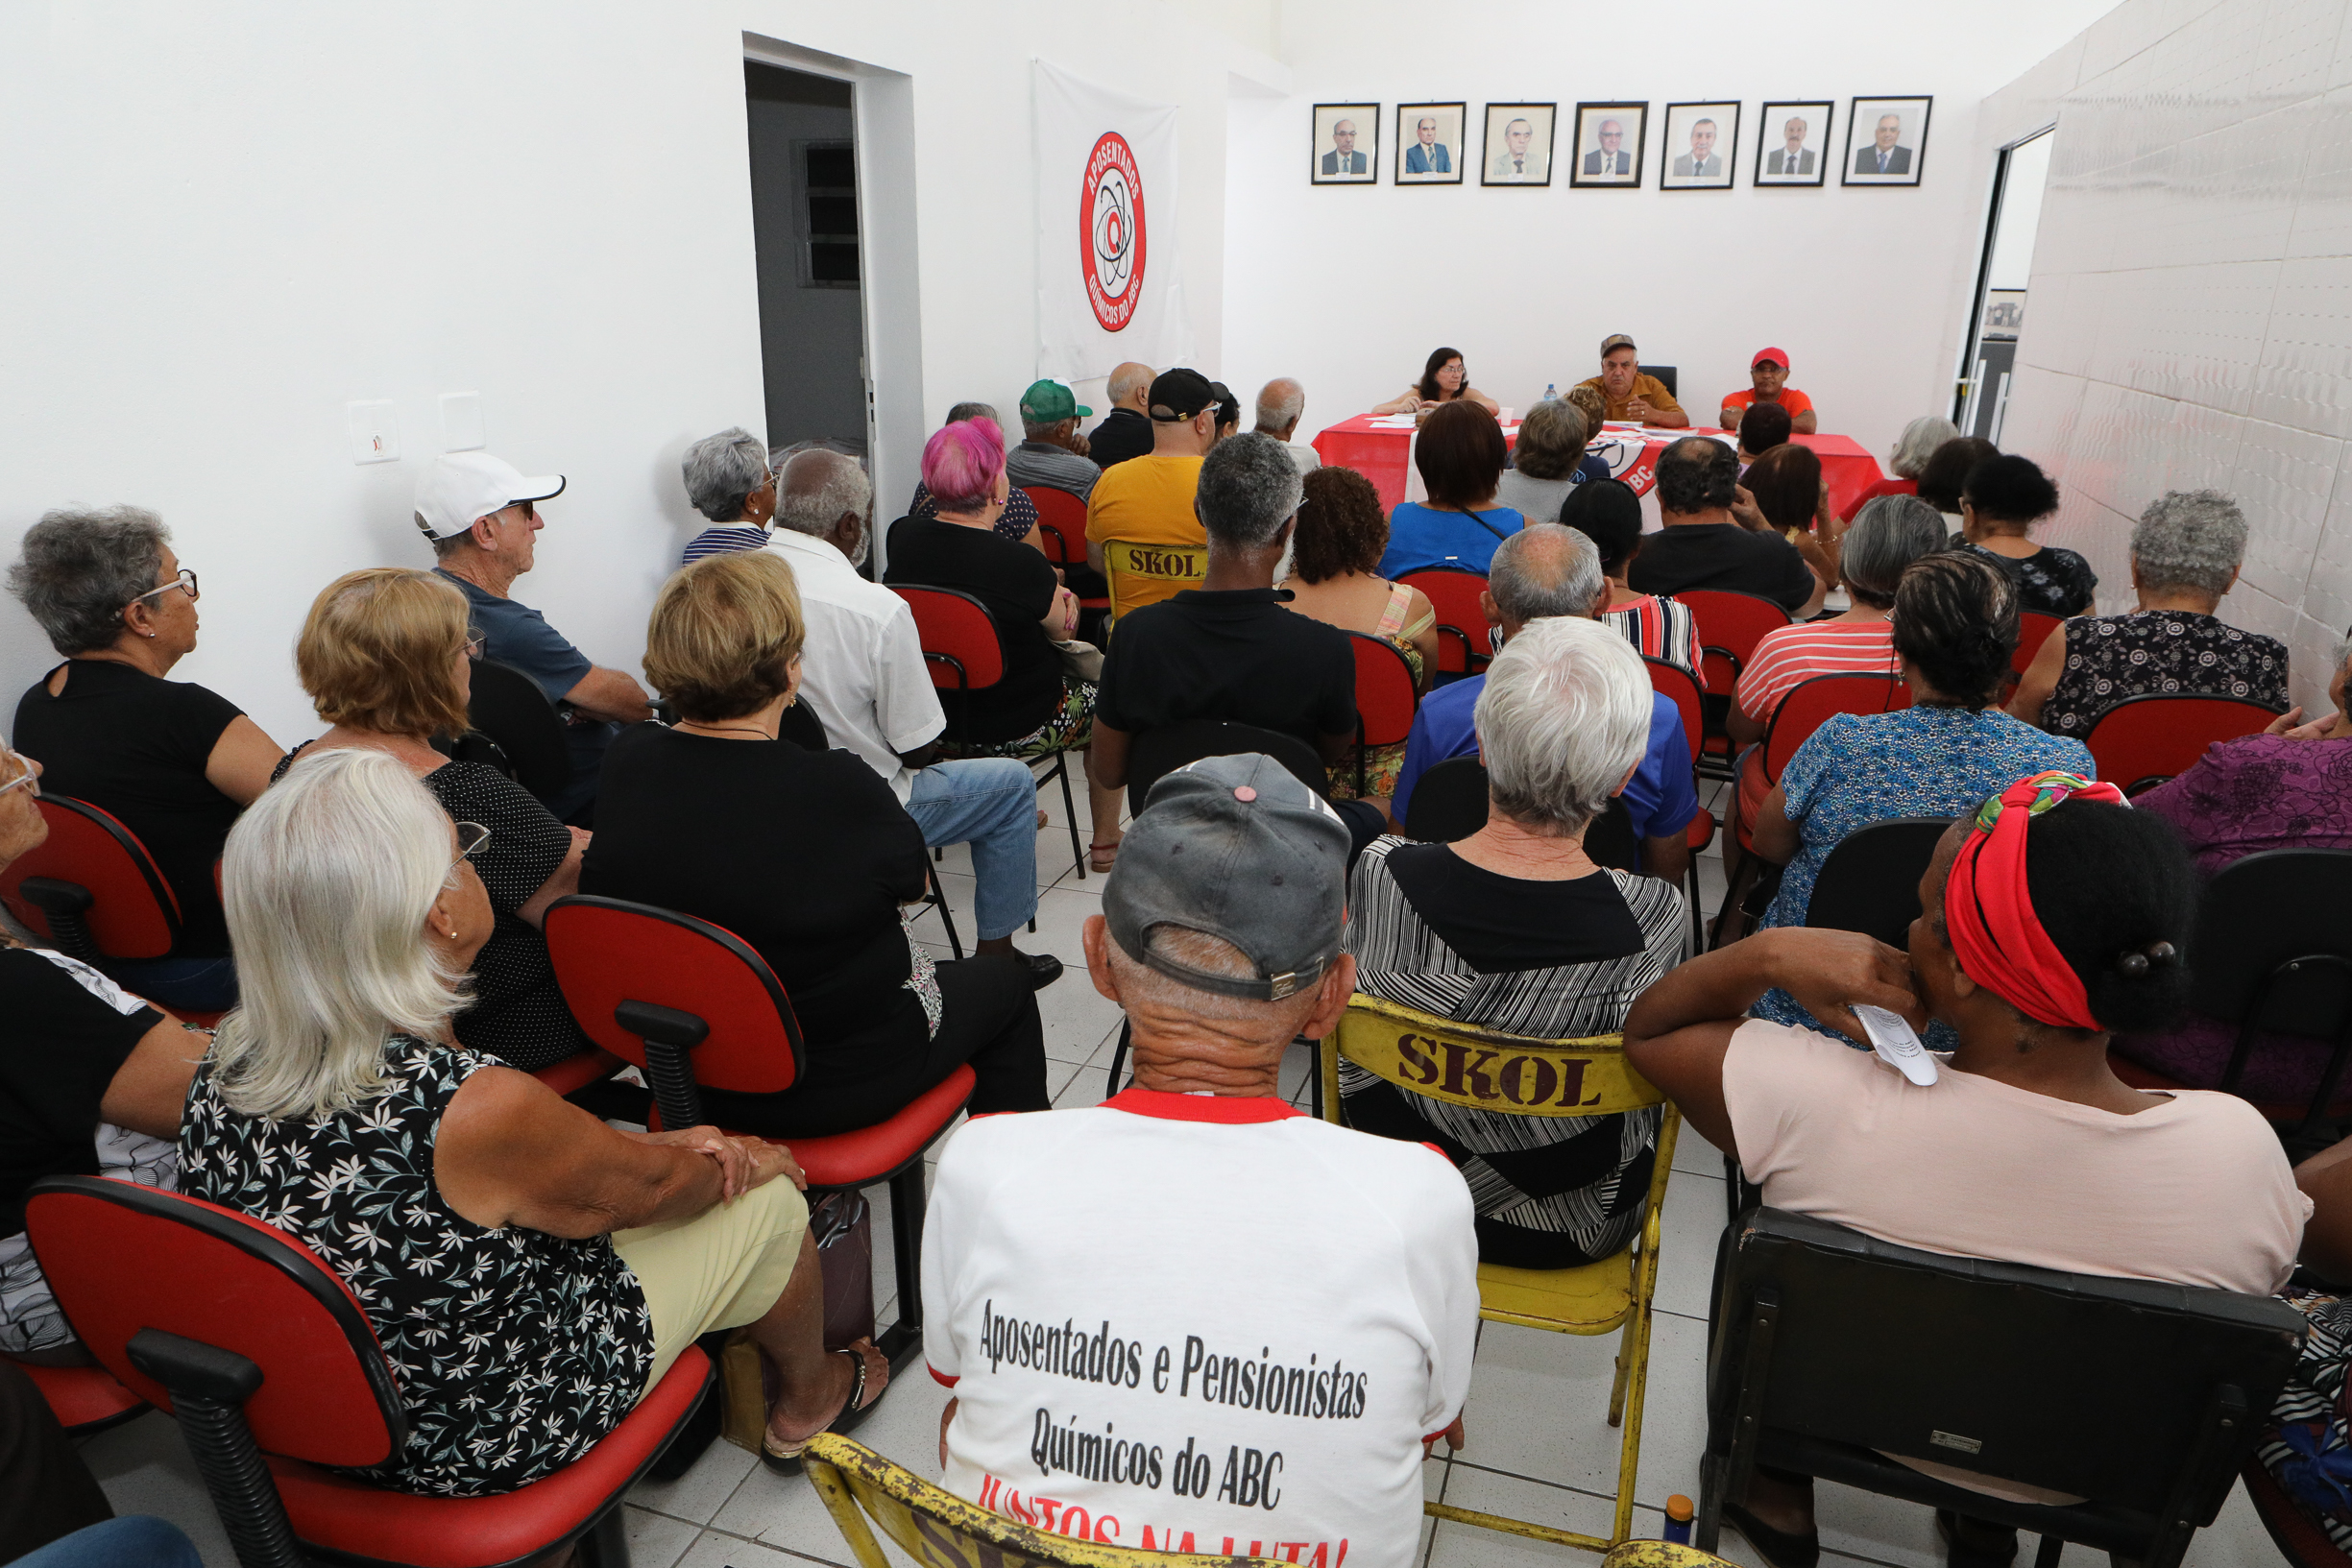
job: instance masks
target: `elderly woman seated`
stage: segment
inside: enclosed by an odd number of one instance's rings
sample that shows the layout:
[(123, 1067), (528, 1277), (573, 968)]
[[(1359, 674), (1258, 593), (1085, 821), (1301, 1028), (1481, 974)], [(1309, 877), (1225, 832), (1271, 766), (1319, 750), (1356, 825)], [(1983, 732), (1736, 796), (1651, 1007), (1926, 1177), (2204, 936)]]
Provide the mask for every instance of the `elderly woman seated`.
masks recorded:
[[(1617, 634), (1587, 617), (1536, 619), (1515, 634), (1488, 670), (1474, 718), (1490, 779), (1490, 819), (1479, 832), (1452, 844), (1419, 844), (1386, 836), (1368, 847), (1351, 874), (1346, 949), (1356, 956), (1358, 990), (1475, 1026), (1539, 1039), (1614, 1033), (1635, 999), (1681, 956), (1685, 905), (1672, 883), (1598, 867), (1583, 850), (1585, 832), (1643, 760), (1651, 728), (1652, 690), (1639, 656)], [(1341, 1084), (1348, 1122), (1365, 1131), (1439, 1146), (1463, 1171), (1476, 1199), (1480, 1257), (1490, 1263), (1544, 1269), (1576, 1266), (1622, 1251), (1640, 1223), (1658, 1128), (1658, 1113), (1560, 1121), (1479, 1113), (1413, 1096), (1344, 1062)]]
[(347, 574), (320, 592), (306, 618), (296, 648), (297, 674), (330, 730), (279, 763), (280, 774), (296, 758), (352, 747), (387, 753), (417, 775), (451, 818), (480, 824), (488, 836), (473, 856), (496, 920), (473, 958), (469, 997), (454, 1025), (461, 1044), (525, 1071), (536, 1071), (590, 1047), (563, 1001), (538, 926), (552, 901), (575, 890), (588, 832), (564, 826), (533, 796), (491, 766), (450, 760), (432, 743), (466, 732), (472, 658), (479, 645), (469, 631), (467, 601), (455, 587), (438, 574), (401, 568), (370, 568)]
[[(51, 1174), (103, 1174), (157, 1187), (175, 1185), (181, 1110), (204, 1038), (133, 998), (87, 966), (33, 943), (0, 917), (0, 1354), (45, 1364), (76, 1364), (88, 1361), (50, 1292), (24, 1232), (23, 1199), (32, 1183)], [(45, 842), (49, 826), (38, 808), (41, 764), (0, 746), (0, 869)]]
[(681, 472), (691, 503), (712, 523), (687, 544), (680, 559), (684, 566), (712, 554), (764, 547), (777, 504), (776, 480), (764, 441), (737, 426), (696, 442), (686, 450)]
[(806, 1039), (806, 1077), (781, 1097), (705, 1092), (708, 1112), (725, 1125), (785, 1137), (835, 1134), (880, 1122), (968, 1061), (979, 1080), (969, 1108), (974, 1115), (1048, 1107), (1040, 1015), (1026, 962), (990, 953), (936, 965), (909, 930), (900, 906), (924, 897), (928, 865), (922, 832), (880, 777), (853, 753), (775, 744), (784, 709), (796, 700), (805, 626), (791, 568), (780, 554), (761, 550), (706, 560), (674, 575), (660, 592), (648, 627), (645, 671), (681, 715), (676, 727), (640, 726), (618, 738), (605, 763), (596, 832), (580, 878), (583, 891), (684, 912), (724, 927), (762, 955), (783, 985)]
[(1414, 445), (1414, 463), (1427, 492), (1427, 503), (1401, 502), (1390, 512), (1391, 541), (1376, 569), (1391, 579), (1429, 567), (1452, 567), (1484, 574), (1497, 543), (1524, 526), (1524, 515), (1495, 499), (1509, 450), (1493, 415), (1474, 400), (1445, 403), (1429, 416)]
[(108, 964), (115, 979), (169, 1006), (214, 1012), (233, 1003), (236, 984), (212, 871), (237, 813), (266, 787), (280, 748), (233, 704), (201, 686), (165, 678), (198, 641), (197, 575), (182, 568), (160, 518), (148, 510), (121, 507), (51, 511), (26, 532), (9, 585), (66, 661), (26, 690), (15, 712), (14, 739), (47, 764), (51, 791), (86, 801), (120, 819), (152, 855), (180, 909), (182, 933), (171, 953), (160, 959)]
[(1606, 459), (1586, 454), (1590, 434), (1583, 412), (1573, 403), (1557, 398), (1537, 403), (1520, 424), (1510, 466), (1501, 475), (1495, 496), (1497, 504), (1519, 512), (1526, 519), (1557, 521), (1564, 504), (1578, 483), (1610, 476)]
[[(1675, 1100), (1692, 1128), (1737, 1159), (1769, 1206), (1828, 1218), (1903, 1246), (2066, 1270), (2267, 1295), (2289, 1278), (2307, 1212), (2276, 1138), (2249, 1105), (2219, 1094), (2145, 1094), (2119, 1081), (2106, 1063), (2110, 1030), (2159, 1027), (2178, 1013), (2190, 987), (2181, 954), (2194, 912), (2194, 879), (2177, 837), (2155, 817), (2129, 808), (2114, 787), (2053, 772), (1999, 783), (1944, 833), (1923, 880), (1905, 954), (1855, 932), (1770, 930), (1688, 962), (1644, 994), (1625, 1023), (1631, 1063)], [(1955, 1052), (1921, 1086), (1870, 1052), (1848, 1050), (1807, 1032), (1742, 1016), (1766, 993), (1792, 996), (1812, 1015), (1861, 1037), (1852, 1005), (1866, 1003), (1951, 1030)], [(1812, 1562), (1818, 1555), (1810, 1479), (1761, 1469), (1743, 1499), (1728, 1501), (1723, 1515), (1775, 1564)], [(1942, 1513), (1955, 1564), (2001, 1564), (2016, 1555), (2013, 1532), (1961, 1514)], [(2019, 1503), (2070, 1501), (1928, 1461), (1901, 1460), (1938, 1479)]]
[(511, 1491), (579, 1459), (616, 1426), (700, 1334), (743, 1325), (779, 1380), (764, 1438), (770, 1464), (797, 1469), (799, 1449), (820, 1429), (845, 1430), (880, 1397), (888, 1365), (868, 1342), (833, 1357), (822, 1351), (823, 1289), (796, 1165), (786, 1147), (697, 1127), (652, 1134), (619, 1131), (450, 1037), (468, 972), (497, 918), (473, 863), (481, 829), (454, 823), (398, 757), (346, 747), (304, 758), (248, 812), (229, 840), (223, 889), (244, 987), (190, 1093), (180, 1139), (183, 1192), (273, 1223), (312, 1246), (353, 1291), (395, 1366), (409, 1433), (400, 1451), (367, 1477), (399, 1489), (454, 1497)]
[[(1821, 866), (1844, 835), (1868, 824), (1903, 816), (1950, 816), (1965, 810), (2010, 780), (2048, 768), (2091, 774), (2091, 757), (2080, 742), (2046, 736), (1992, 706), (2005, 681), (2018, 626), (2017, 587), (1996, 564), (1976, 554), (1942, 551), (1921, 557), (1903, 570), (1894, 592), (1891, 643), (1912, 695), (1912, 707), (1887, 713), (1832, 715), (1802, 744), (1758, 809), (1752, 833), (1756, 854), (1786, 868), (1762, 924), (1764, 928), (1802, 927)], [(1810, 1027), (1825, 1027), (1788, 991), (1772, 990), (1756, 1005), (1757, 1017)], [(1929, 1040), (1938, 1049), (1950, 1049), (1940, 1033)]]
[[(1042, 552), (1045, 548), (1034, 503), (1023, 489), (1015, 488), (1008, 492), (1002, 510), (991, 524), (993, 532), (1006, 540), (1027, 543)], [(998, 430), (1001, 444), (1003, 423), (993, 405), (967, 400), (951, 406), (942, 429), (982, 419)], [(935, 515), (938, 503), (928, 481), (919, 480), (906, 514), (910, 517), (928, 518)]]
[(1906, 424), (1890, 454), (1887, 471), (1896, 480), (1904, 482), (1913, 493), (1935, 453), (1943, 445), (1958, 437), (1957, 428), (1951, 421), (1940, 416), (1921, 416)]
[(2010, 712), (2053, 734), (2084, 738), (2103, 713), (2129, 698), (2146, 695), (2230, 697), (2283, 710), (2287, 704), (2289, 651), (2278, 639), (2227, 625), (2215, 615), (2221, 599), (2239, 579), (2248, 533), (2247, 522), (2233, 498), (2214, 491), (2169, 492), (2146, 507), (2131, 533), (2131, 580), (2139, 607), (2130, 614), (2070, 619), (2045, 639), (2008, 705)]
[(2090, 607), (2098, 582), (2096, 573), (2082, 555), (2060, 546), (2038, 544), (2030, 536), (2031, 528), (2056, 511), (2060, 500), (2058, 488), (2032, 460), (2014, 454), (1990, 456), (1969, 470), (1960, 491), (1961, 539), (1954, 548), (1997, 561), (2019, 584), (2020, 609), (2062, 616), (2077, 615)]

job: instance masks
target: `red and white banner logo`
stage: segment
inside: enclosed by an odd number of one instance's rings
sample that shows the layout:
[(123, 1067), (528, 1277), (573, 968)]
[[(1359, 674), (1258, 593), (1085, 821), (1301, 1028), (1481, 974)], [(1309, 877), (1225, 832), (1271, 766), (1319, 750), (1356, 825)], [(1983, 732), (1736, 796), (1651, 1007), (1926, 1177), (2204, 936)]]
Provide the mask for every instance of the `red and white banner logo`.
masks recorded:
[(1128, 141), (1117, 133), (1105, 133), (1097, 140), (1086, 163), (1080, 204), (1081, 275), (1094, 317), (1104, 330), (1116, 332), (1126, 327), (1135, 312), (1146, 266), (1146, 225), (1142, 185), (1135, 157)]

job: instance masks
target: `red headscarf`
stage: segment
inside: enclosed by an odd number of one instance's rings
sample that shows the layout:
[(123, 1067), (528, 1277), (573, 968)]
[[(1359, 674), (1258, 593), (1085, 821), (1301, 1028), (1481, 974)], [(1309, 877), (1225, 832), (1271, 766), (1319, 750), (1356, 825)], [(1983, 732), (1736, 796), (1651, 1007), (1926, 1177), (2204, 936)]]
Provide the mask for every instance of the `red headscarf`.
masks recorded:
[(2116, 805), (2129, 805), (2120, 788), (2053, 769), (2018, 781), (1983, 806), (1952, 863), (1944, 896), (1945, 917), (1951, 941), (1968, 976), (2032, 1019), (2052, 1025), (2097, 1032), (2083, 983), (2045, 931), (2033, 908), (2025, 872), (2028, 821), (2073, 796)]

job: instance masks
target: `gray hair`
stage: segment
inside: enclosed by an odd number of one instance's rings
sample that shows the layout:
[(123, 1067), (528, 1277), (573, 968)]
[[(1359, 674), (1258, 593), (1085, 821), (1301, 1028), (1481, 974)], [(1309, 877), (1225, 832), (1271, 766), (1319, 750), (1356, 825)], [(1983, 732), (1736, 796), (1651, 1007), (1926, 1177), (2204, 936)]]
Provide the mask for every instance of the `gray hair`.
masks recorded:
[(1301, 475), (1282, 446), (1270, 437), (1253, 432), (1232, 436), (1217, 445), (1202, 461), (1195, 499), (1196, 512), (1212, 543), (1242, 549), (1258, 549), (1268, 544), (1297, 511), (1303, 493)]
[(1889, 466), (1895, 477), (1916, 481), (1924, 471), (1937, 448), (1959, 434), (1957, 427), (1949, 420), (1939, 416), (1928, 415), (1914, 419), (1903, 429), (1891, 454)]
[(1556, 398), (1538, 402), (1524, 417), (1514, 456), (1516, 470), (1530, 479), (1564, 479), (1575, 474), (1585, 453), (1588, 436), (1583, 412), (1565, 399)]
[(1123, 374), (1117, 370), (1106, 382), (1106, 395), (1113, 404), (1126, 405), (1138, 391), (1147, 390), (1154, 376), (1149, 367), (1143, 367), (1144, 374), (1137, 378), (1131, 372)]
[(1024, 437), (1031, 441), (1051, 442), (1055, 432), (1064, 425), (1076, 423), (1076, 416), (1066, 416), (1060, 420), (1035, 421), (1024, 417), (1021, 425)]
[(1513, 621), (1522, 624), (1552, 617), (1588, 617), (1605, 583), (1604, 572), (1595, 542), (1579, 530), (1554, 522), (1538, 522), (1507, 537), (1496, 548), (1490, 566), (1488, 587), (1499, 610)]
[(682, 466), (683, 479), (691, 504), (710, 521), (723, 523), (741, 519), (749, 495), (766, 482), (770, 471), (765, 443), (740, 427), (734, 427), (694, 443), (686, 451)]
[(950, 409), (944, 422), (950, 424), (968, 422), (976, 418), (985, 418), (1003, 427), (1004, 422), (993, 405), (976, 401), (966, 401), (954, 404)]
[(2145, 590), (2187, 590), (2219, 597), (2227, 592), (2243, 559), (2248, 533), (2247, 521), (2233, 497), (2213, 490), (2167, 492), (2145, 510), (2132, 532), (2129, 550)]
[(810, 447), (788, 457), (778, 475), (778, 500), (775, 522), (793, 531), (820, 538), (832, 532), (845, 513), (864, 518), (872, 496), (871, 484), (860, 463), (854, 457), (823, 447)]
[(1841, 544), (1839, 573), (1855, 601), (1879, 609), (1891, 608), (1902, 572), (1915, 560), (1945, 546), (1948, 529), (1936, 507), (1915, 495), (1881, 495), (1869, 500), (1858, 511)]
[(465, 1001), (464, 977), (426, 943), (424, 930), (434, 900), (454, 881), (449, 816), (403, 762), (370, 748), (341, 748), (306, 755), (246, 809), (229, 835), (221, 867), (223, 903), (238, 973), (240, 1003), (221, 1021), (212, 1052), (220, 1094), (232, 1110), (255, 1118), (324, 1117), (351, 1108), (384, 1089), (383, 1048), (394, 1033), (436, 1040)]
[(156, 587), (169, 532), (157, 513), (133, 505), (100, 508), (59, 508), (46, 513), (22, 536), (20, 559), (10, 567), (9, 588), (40, 625), (58, 653), (69, 657), (112, 646), (124, 628), (123, 614), (133, 601)]
[(1587, 617), (1558, 616), (1537, 621), (1510, 639), (1490, 665), (1474, 712), (1475, 732), (1487, 764), (1492, 808), (1521, 825), (1557, 834), (1575, 834), (1600, 814), (1647, 750), (1653, 703), (1651, 684), (1639, 654), (1617, 631)]
[(1269, 381), (1258, 393), (1254, 406), (1254, 422), (1258, 431), (1288, 430), (1294, 426), (1302, 415), (1304, 403), (1304, 390), (1297, 380), (1285, 377)]

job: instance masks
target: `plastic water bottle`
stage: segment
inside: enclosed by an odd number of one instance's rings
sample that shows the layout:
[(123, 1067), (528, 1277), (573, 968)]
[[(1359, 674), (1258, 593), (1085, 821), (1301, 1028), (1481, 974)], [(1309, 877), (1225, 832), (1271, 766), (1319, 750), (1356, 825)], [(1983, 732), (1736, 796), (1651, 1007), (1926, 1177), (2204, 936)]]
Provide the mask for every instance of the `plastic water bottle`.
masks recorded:
[(1690, 1498), (1682, 1494), (1672, 1494), (1667, 1501), (1661, 1539), (1669, 1543), (1689, 1544), (1691, 1540), (1695, 1506)]
[(1555, 383), (1547, 383), (1542, 397), (1540, 400), (1545, 402), (1559, 400)]

